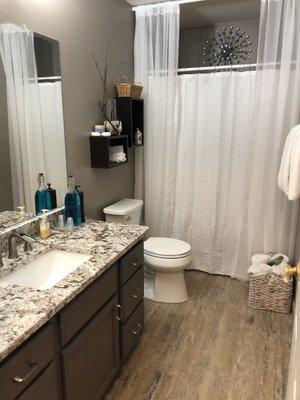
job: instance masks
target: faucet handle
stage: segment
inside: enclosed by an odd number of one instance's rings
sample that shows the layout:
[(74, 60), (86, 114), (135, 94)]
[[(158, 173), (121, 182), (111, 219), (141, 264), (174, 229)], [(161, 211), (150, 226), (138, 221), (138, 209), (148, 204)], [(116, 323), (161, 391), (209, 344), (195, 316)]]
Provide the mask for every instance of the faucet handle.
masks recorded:
[(32, 243), (36, 242), (34, 241), (36, 240), (31, 237), (25, 234), (20, 234), (20, 237), (23, 239), (24, 243), (24, 251), (27, 252), (32, 250)]

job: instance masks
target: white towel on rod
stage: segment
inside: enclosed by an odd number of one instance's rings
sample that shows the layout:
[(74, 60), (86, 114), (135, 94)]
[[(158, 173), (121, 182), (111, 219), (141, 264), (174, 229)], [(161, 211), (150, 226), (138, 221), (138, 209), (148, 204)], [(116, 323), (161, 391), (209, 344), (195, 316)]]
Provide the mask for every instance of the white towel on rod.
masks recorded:
[(284, 148), (283, 153), (280, 169), (278, 177), (278, 184), (280, 188), (288, 197), (288, 199), (293, 201), (300, 198), (300, 125), (296, 125), (290, 132), (287, 137)]

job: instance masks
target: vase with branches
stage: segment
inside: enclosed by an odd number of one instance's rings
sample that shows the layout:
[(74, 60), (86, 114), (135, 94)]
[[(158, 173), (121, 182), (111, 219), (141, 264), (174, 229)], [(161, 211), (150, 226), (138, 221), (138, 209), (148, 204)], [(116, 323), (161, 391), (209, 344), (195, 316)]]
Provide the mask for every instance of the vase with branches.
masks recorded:
[(100, 102), (99, 100), (100, 111), (103, 117), (108, 123), (111, 129), (112, 133), (116, 135), (120, 133), (119, 129), (118, 129), (120, 125), (116, 126), (115, 115), (115, 91), (114, 87), (113, 80), (109, 78), (110, 68), (110, 56), (109, 47), (107, 47), (106, 52), (104, 63), (100, 64), (96, 59), (94, 55), (91, 56), (93, 60), (98, 74), (101, 91), (102, 96)]

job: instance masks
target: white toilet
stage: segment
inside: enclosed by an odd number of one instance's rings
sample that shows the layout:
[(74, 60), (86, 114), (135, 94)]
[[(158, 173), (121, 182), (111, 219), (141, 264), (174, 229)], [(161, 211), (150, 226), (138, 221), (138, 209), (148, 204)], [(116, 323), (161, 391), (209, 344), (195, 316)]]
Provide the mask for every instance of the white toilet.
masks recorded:
[[(191, 263), (191, 248), (189, 244), (183, 241), (177, 239), (160, 237), (152, 237), (145, 241), (144, 248), (145, 274), (145, 298), (160, 302), (169, 303), (180, 303), (188, 300), (188, 295), (183, 272)], [(117, 222), (125, 224), (140, 224), (143, 201), (134, 199), (124, 199), (104, 209), (107, 222)]]

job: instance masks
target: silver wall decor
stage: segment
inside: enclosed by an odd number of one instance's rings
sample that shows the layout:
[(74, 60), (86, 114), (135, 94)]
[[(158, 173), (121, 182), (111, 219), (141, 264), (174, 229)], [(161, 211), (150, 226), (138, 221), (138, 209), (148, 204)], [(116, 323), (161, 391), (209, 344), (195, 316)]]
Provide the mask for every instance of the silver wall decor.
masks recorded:
[(213, 34), (210, 35), (210, 39), (206, 41), (206, 44), (203, 50), (204, 64), (208, 66), (220, 66), (246, 64), (250, 57), (250, 53), (252, 53), (251, 45), (252, 43), (249, 39), (249, 35), (247, 35), (245, 31), (237, 27), (230, 26), (232, 27), (224, 27), (220, 30), (218, 30)]

